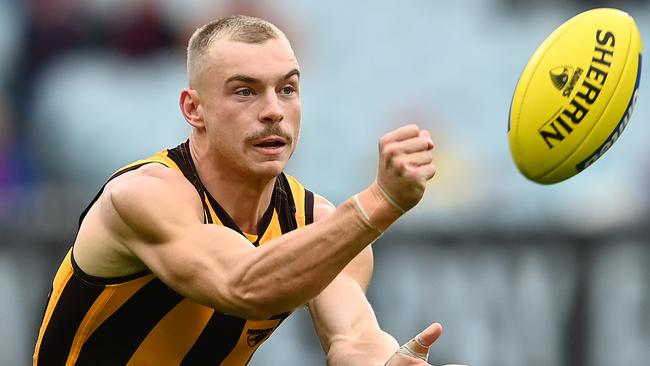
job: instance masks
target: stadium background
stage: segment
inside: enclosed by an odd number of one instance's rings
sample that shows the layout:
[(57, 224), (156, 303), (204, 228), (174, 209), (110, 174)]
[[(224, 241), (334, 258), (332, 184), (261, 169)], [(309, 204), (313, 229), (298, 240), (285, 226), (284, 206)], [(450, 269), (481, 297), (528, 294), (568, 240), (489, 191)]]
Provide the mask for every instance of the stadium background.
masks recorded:
[[(73, 238), (78, 215), (109, 173), (126, 163), (182, 141), (188, 130), (177, 108), (178, 93), (185, 84), (183, 47), (193, 28), (212, 18), (239, 12), (264, 17), (286, 30), (302, 65), (303, 131), (299, 147), (287, 171), (337, 204), (369, 183), (375, 173), (376, 141), (385, 131), (411, 121), (431, 130), (437, 145), (438, 173), (421, 204), (375, 244), (376, 270), (369, 296), (385, 329), (403, 342), (431, 321), (441, 321), (447, 330), (431, 352), (433, 363), (462, 362), (475, 366), (618, 365), (646, 365), (650, 357), (650, 152), (649, 101), (647, 73), (642, 76), (640, 98), (630, 124), (616, 145), (591, 168), (571, 180), (555, 186), (539, 186), (520, 177), (509, 156), (506, 131), (508, 108), (514, 86), (529, 56), (550, 31), (577, 12), (598, 6), (615, 6), (634, 15), (644, 40), (650, 42), (650, 5), (647, 1), (485, 0), (445, 1), (333, 1), (87, 0), (1, 0), (0, 5), (0, 321), (0, 365), (28, 366), (51, 277)], [(323, 365), (325, 361), (304, 308), (285, 323), (254, 357), (252, 365)]]

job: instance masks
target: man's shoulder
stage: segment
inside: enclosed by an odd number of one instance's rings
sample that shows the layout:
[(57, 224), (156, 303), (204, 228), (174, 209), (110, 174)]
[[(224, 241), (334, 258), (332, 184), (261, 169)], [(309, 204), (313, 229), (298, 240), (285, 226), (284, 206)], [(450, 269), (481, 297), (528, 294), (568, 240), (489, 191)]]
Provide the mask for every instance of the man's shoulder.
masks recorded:
[(136, 201), (148, 201), (155, 202), (158, 200), (172, 197), (180, 199), (194, 199), (198, 200), (198, 195), (191, 183), (178, 171), (162, 164), (154, 163), (149, 163), (119, 175), (110, 180), (106, 185), (103, 193), (110, 196), (112, 201), (118, 201), (126, 203), (132, 203)]
[(318, 221), (331, 214), (336, 210), (336, 206), (324, 197), (318, 194), (314, 194), (314, 221)]
[(171, 185), (183, 183), (189, 183), (180, 172), (165, 165), (156, 162), (152, 162), (138, 166), (134, 169), (130, 169), (115, 175), (107, 184), (107, 188), (118, 186), (126, 186), (138, 185), (145, 182), (150, 184), (153, 183), (164, 185), (169, 184)]

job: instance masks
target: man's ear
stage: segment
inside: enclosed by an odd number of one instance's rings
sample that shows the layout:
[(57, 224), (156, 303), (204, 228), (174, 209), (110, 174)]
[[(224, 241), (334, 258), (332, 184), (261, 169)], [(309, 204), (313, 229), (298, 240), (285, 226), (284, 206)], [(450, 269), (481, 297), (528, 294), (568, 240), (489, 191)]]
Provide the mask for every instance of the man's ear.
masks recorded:
[(202, 129), (205, 128), (205, 123), (201, 111), (202, 108), (198, 92), (194, 89), (188, 87), (183, 89), (180, 96), (179, 105), (183, 116), (190, 125), (196, 128)]

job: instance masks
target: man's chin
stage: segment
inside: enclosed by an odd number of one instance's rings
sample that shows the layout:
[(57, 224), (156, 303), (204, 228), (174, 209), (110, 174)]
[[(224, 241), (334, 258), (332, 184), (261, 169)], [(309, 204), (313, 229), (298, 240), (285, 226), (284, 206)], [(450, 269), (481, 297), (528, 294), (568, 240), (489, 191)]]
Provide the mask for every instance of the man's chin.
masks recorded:
[(283, 161), (266, 161), (264, 162), (257, 162), (254, 167), (250, 167), (253, 169), (255, 174), (261, 177), (265, 177), (272, 178), (276, 177), (281, 174), (284, 169), (287, 163)]

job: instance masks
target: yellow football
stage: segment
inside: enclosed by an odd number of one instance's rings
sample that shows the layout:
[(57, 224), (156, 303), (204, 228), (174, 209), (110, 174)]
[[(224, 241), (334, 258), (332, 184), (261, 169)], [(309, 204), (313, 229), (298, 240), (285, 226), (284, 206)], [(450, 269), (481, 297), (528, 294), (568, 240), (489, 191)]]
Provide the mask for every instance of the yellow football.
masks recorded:
[(508, 132), (511, 154), (519, 170), (530, 180), (544, 184), (556, 183), (572, 177), (592, 164), (612, 146), (628, 123), (636, 102), (641, 70), (642, 43), (636, 23), (630, 15), (617, 9), (594, 9), (577, 15), (563, 24), (548, 36), (535, 52), (524, 69), (515, 90), (510, 110)]

